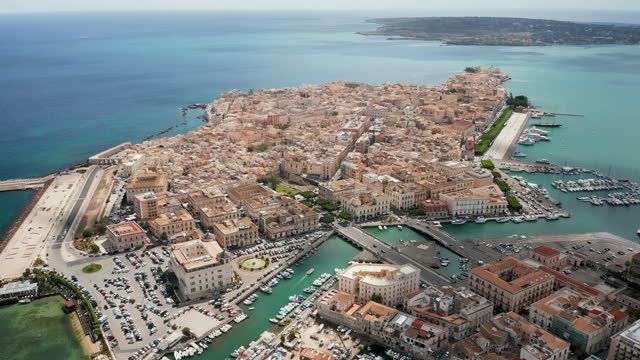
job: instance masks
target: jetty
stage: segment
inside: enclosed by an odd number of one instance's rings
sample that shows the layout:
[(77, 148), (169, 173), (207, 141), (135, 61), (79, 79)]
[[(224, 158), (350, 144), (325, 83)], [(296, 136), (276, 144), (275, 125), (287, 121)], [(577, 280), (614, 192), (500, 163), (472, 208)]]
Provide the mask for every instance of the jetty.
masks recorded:
[(54, 178), (56, 174), (51, 174), (46, 176), (40, 177), (28, 178), (12, 179), (4, 180), (0, 181), (0, 192), (9, 191), (25, 190), (29, 190), (40, 189), (44, 187), (46, 183)]

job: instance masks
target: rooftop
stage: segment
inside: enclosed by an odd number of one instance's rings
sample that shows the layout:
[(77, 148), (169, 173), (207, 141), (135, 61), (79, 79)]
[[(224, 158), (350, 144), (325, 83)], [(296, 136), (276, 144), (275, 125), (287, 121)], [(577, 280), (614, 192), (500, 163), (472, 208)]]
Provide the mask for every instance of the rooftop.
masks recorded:
[(122, 236), (146, 232), (135, 222), (123, 222), (123, 223), (108, 225), (107, 228), (114, 236)]

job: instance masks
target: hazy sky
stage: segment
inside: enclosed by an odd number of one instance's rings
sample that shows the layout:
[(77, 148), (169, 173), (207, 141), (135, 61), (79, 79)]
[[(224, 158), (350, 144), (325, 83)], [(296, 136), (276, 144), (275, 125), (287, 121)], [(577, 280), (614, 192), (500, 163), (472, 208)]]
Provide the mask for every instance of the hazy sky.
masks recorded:
[(421, 0), (286, 0), (136, 0), (0, 0), (0, 12), (31, 12), (129, 10), (205, 9), (218, 10), (249, 9), (261, 10), (278, 9), (358, 9), (363, 10), (372, 9), (436, 9), (445, 8), (449, 9), (500, 8), (516, 9), (521, 5), (531, 8), (552, 9), (556, 8), (569, 9), (578, 9), (640, 10), (640, 0), (537, 0), (531, 3), (508, 0), (451, 0), (445, 1)]

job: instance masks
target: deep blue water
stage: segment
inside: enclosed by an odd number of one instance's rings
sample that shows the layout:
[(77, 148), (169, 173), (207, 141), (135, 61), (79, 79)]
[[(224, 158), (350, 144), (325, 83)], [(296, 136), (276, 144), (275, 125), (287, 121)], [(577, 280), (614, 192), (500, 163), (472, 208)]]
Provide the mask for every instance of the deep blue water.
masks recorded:
[[(635, 144), (640, 127), (634, 107), (636, 94), (640, 93), (640, 48), (619, 46), (522, 48), (442, 46), (436, 42), (388, 41), (381, 37), (363, 37), (354, 32), (373, 29), (376, 25), (363, 22), (368, 18), (408, 13), (264, 12), (223, 13), (217, 12), (146, 13), (68, 13), (0, 15), (0, 147), (3, 157), (0, 167), (0, 179), (41, 175), (80, 161), (101, 150), (124, 141), (135, 141), (182, 121), (178, 107), (195, 102), (207, 102), (228, 90), (295, 86), (343, 79), (373, 83), (389, 81), (436, 84), (469, 65), (498, 65), (515, 79), (506, 85), (514, 92), (527, 94), (537, 104), (551, 110), (584, 113), (587, 118), (573, 119), (562, 135), (562, 141), (554, 141), (534, 150), (539, 156), (604, 170), (611, 165), (620, 176), (640, 179), (640, 165), (636, 158)], [(639, 13), (556, 12), (528, 12), (503, 14), (591, 21), (640, 22)], [(28, 197), (28, 193), (0, 193), (0, 226), (12, 219)], [(187, 126), (178, 128), (168, 135), (195, 129), (200, 122), (191, 117)], [(441, 15), (423, 12), (410, 15)]]

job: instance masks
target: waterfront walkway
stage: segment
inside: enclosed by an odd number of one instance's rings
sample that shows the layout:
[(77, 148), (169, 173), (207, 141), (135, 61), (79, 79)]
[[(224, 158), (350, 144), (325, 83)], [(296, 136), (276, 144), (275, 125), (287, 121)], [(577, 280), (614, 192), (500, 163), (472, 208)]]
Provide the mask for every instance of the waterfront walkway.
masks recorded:
[(438, 287), (449, 285), (450, 283), (449, 279), (430, 268), (407, 256), (399, 252), (389, 244), (369, 233), (356, 227), (351, 226), (337, 229), (337, 233), (358, 246), (374, 254), (378, 257), (387, 262), (393, 264), (410, 264), (421, 270), (421, 279), (425, 282)]
[(529, 113), (523, 113), (513, 112), (503, 128), (483, 157), (487, 159), (508, 159), (513, 151), (517, 141), (529, 118)]

